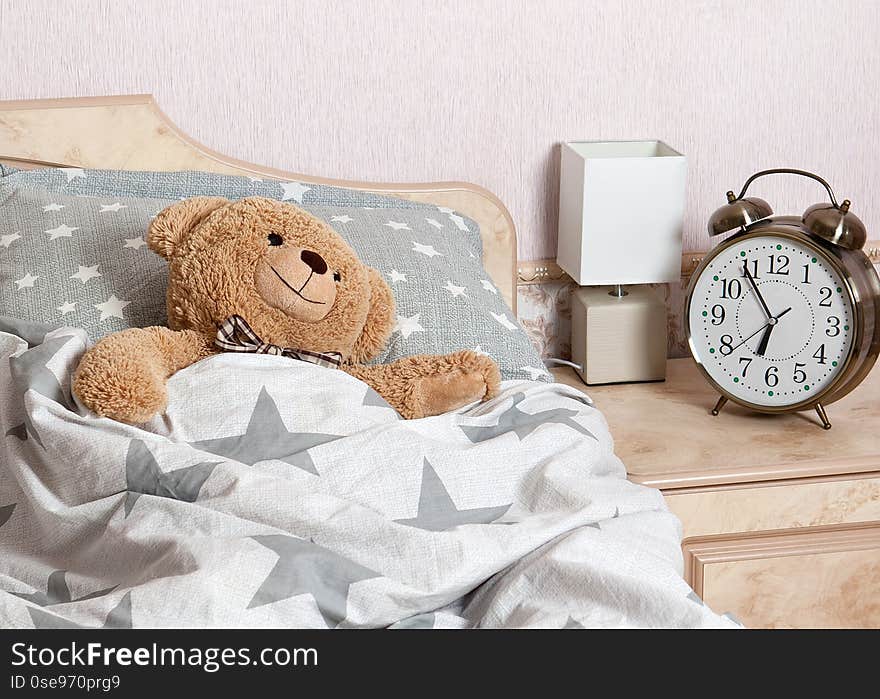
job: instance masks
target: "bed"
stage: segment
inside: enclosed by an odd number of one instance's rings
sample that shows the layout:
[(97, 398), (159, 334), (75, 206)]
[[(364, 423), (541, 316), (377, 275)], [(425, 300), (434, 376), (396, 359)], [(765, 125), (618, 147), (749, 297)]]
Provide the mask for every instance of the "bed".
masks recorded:
[[(25, 628), (215, 627), (436, 628), (735, 627), (736, 621), (707, 608), (681, 578), (680, 525), (656, 490), (628, 482), (601, 413), (583, 392), (549, 381), (541, 368), (512, 362), (498, 397), (441, 416), (404, 421), (379, 396), (353, 377), (282, 357), (215, 355), (175, 374), (169, 382), (169, 410), (149, 423), (131, 427), (89, 414), (70, 392), (70, 375), (93, 338), (81, 327), (19, 318), (8, 302), (0, 332), (0, 625)], [(62, 188), (39, 202), (47, 216), (78, 205), (100, 205), (102, 213), (137, 208), (88, 189), (60, 202), (62, 189), (94, 168), (157, 171), (197, 171), (246, 176), (235, 182), (286, 183), (300, 192), (323, 187), (392, 196), (430, 208), (398, 212), (428, 221), (449, 255), (473, 234), (488, 279), (480, 279), (487, 301), (510, 307), (494, 315), (502, 344), (520, 342), (515, 317), (516, 233), (506, 207), (488, 191), (467, 183), (391, 184), (344, 182), (277, 171), (230, 159), (192, 141), (167, 119), (149, 96), (0, 102), (0, 163), (11, 168), (4, 205), (18, 196), (20, 173), (36, 167)], [(346, 210), (383, 220), (381, 200), (359, 199)], [(28, 240), (17, 230), (0, 237), (0, 261)], [(63, 224), (36, 232), (64, 245), (78, 228)], [(86, 285), (96, 270), (80, 265), (74, 284)], [(15, 280), (18, 291), (32, 287), (39, 274)], [(125, 248), (139, 250), (139, 232), (127, 233)], [(118, 298), (114, 309), (101, 308), (101, 317), (122, 316)], [(16, 225), (24, 230), (31, 222), (17, 213)]]

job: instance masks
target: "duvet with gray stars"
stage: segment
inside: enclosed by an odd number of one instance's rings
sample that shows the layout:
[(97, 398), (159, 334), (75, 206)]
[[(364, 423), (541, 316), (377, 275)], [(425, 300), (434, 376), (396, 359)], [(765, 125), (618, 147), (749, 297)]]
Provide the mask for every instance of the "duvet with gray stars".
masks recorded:
[(679, 524), (657, 491), (627, 481), (602, 415), (584, 394), (564, 386), (524, 379), (504, 382), (499, 397), (445, 415), (405, 421), (366, 385), (341, 371), (277, 356), (224, 354), (201, 361), (170, 377), (167, 412), (142, 426), (128, 426), (89, 414), (70, 395), (70, 377), (89, 341), (82, 329), (49, 327), (0, 316), (0, 628), (265, 627), (336, 628), (443, 628), (647, 626), (732, 626), (734, 622), (707, 609), (680, 578)]

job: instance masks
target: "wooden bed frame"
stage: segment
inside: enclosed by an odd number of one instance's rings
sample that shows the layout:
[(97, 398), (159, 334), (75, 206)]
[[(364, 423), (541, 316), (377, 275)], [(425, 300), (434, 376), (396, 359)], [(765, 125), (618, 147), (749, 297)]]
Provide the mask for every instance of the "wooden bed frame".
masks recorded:
[(120, 96), (9, 101), (0, 101), (0, 162), (14, 167), (67, 166), (94, 168), (166, 171), (171, 170), (195, 170), (324, 184), (385, 194), (452, 208), (476, 221), (480, 225), (486, 271), (512, 309), (516, 313), (517, 247), (515, 226), (507, 209), (495, 195), (480, 186), (463, 182), (395, 184), (338, 180), (282, 171), (234, 159), (207, 148), (184, 133), (164, 114), (150, 95), (126, 95)]

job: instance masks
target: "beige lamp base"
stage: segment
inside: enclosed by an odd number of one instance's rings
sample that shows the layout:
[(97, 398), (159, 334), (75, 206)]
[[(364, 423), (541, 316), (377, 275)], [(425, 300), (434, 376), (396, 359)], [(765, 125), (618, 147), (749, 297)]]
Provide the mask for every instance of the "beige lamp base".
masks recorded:
[(599, 384), (664, 380), (666, 373), (667, 343), (667, 310), (664, 301), (649, 287), (642, 285), (624, 287), (627, 294), (621, 297), (609, 294), (614, 287), (580, 287), (572, 294), (572, 360), (583, 367), (578, 373), (586, 384)]

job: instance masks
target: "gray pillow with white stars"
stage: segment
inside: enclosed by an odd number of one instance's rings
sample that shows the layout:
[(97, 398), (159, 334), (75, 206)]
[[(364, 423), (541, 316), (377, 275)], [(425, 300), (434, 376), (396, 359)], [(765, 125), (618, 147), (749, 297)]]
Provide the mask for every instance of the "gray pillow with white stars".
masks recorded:
[(6, 184), (28, 187), (44, 187), (52, 191), (75, 195), (108, 197), (119, 196), (143, 198), (178, 199), (199, 195), (206, 196), (220, 196), (236, 199), (252, 196), (260, 196), (287, 201), (299, 205), (332, 205), (383, 208), (434, 208), (427, 204), (322, 184), (306, 183), (195, 171), (174, 171), (170, 172), (71, 168), (40, 168), (28, 170), (16, 169), (0, 164), (0, 177)]
[[(257, 195), (285, 200), (284, 183), (199, 173), (119, 173), (127, 194), (113, 193), (111, 171), (69, 170), (16, 171), (0, 178), (0, 315), (84, 328), (93, 340), (124, 328), (166, 324), (165, 293), (167, 281), (166, 261), (146, 248), (145, 233), (155, 214), (181, 197), (205, 194), (238, 198)], [(379, 270), (393, 290), (397, 306), (397, 325), (385, 349), (375, 361), (387, 363), (408, 355), (472, 349), (490, 355), (499, 365), (504, 379), (551, 380), (533, 346), (481, 265), (481, 239), (475, 223), (449, 209), (366, 194), (363, 200), (342, 197), (340, 204), (332, 202), (337, 193), (323, 190), (309, 202), (301, 188), (292, 202), (324, 220), (343, 236), (365, 263)], [(155, 184), (159, 196), (143, 197), (145, 182)], [(187, 182), (176, 182), (173, 175), (181, 175)], [(84, 183), (94, 174), (96, 181), (88, 186)]]
[(92, 339), (126, 328), (166, 324), (165, 292), (167, 285), (167, 262), (146, 247), (145, 234), (152, 216), (172, 202), (158, 199), (90, 198), (52, 193), (42, 188), (10, 187), (0, 178), (0, 314), (29, 320), (84, 328)]

